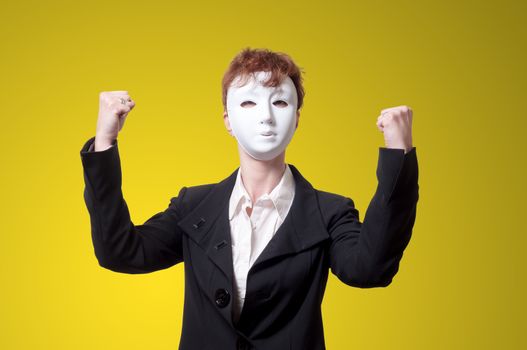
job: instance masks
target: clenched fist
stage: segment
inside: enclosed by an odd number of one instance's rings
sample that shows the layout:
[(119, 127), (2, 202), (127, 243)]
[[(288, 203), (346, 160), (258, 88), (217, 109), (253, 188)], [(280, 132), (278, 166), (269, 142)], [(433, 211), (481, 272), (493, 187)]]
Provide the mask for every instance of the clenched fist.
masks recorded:
[(135, 102), (130, 98), (127, 91), (109, 91), (107, 92), (101, 92), (99, 96), (99, 112), (98, 116), (96, 134), (94, 147), (96, 151), (107, 149), (112, 145), (113, 140), (117, 138), (118, 134), (124, 125), (124, 123), (128, 114), (133, 108), (135, 106)]
[(412, 110), (407, 106), (404, 105), (385, 109), (382, 110), (380, 115), (377, 120), (377, 126), (384, 135), (385, 143), (387, 148), (395, 148), (404, 149), (405, 153), (409, 151), (413, 148), (412, 143)]

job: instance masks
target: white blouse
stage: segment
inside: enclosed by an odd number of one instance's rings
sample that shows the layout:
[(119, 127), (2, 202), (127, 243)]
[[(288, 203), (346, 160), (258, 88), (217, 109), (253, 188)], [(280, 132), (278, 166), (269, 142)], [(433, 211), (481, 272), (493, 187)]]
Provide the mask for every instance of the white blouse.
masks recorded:
[[(244, 186), (241, 176), (241, 168), (239, 168), (235, 184), (229, 202), (229, 216), (232, 246), (236, 296), (233, 301), (235, 321), (239, 318), (245, 299), (247, 277), (248, 271), (254, 262), (274, 235), (284, 220), (292, 204), (295, 192), (295, 182), (290, 167), (286, 163), (286, 168), (278, 185), (269, 193), (261, 196), (252, 205), (250, 197)], [(252, 207), (251, 216), (247, 214), (246, 207)]]

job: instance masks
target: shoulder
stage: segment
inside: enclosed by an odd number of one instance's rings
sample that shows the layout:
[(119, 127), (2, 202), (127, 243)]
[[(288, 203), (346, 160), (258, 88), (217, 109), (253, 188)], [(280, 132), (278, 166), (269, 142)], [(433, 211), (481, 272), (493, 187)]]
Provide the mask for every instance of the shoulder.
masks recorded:
[(182, 187), (177, 197), (172, 199), (177, 201), (179, 210), (183, 213), (187, 213), (197, 206), (218, 183), (210, 183), (206, 184), (191, 186), (186, 186)]
[(349, 201), (353, 202), (351, 198), (343, 195), (322, 190), (314, 189), (318, 199), (319, 204), (321, 207), (326, 209), (331, 207), (340, 206), (344, 204)]
[(332, 226), (335, 221), (344, 216), (347, 216), (351, 214), (358, 219), (359, 213), (355, 207), (355, 203), (350, 197), (339, 194), (317, 189), (314, 189), (316, 194), (320, 212), (324, 222), (328, 228)]

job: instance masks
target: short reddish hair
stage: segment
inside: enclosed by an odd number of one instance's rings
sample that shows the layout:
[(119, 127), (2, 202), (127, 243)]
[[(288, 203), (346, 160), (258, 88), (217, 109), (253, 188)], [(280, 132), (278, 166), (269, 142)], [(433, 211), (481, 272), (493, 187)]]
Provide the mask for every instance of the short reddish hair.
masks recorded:
[(241, 77), (238, 86), (244, 86), (253, 73), (260, 71), (272, 72), (270, 76), (264, 83), (264, 86), (270, 86), (275, 87), (279, 85), (286, 76), (290, 77), (294, 84), (297, 92), (298, 100), (297, 111), (303, 104), (303, 100), (305, 93), (303, 87), (303, 80), (300, 68), (294, 62), (289, 55), (279, 52), (274, 52), (267, 49), (254, 49), (246, 48), (235, 56), (224, 75), (222, 81), (222, 100), (225, 111), (226, 109), (227, 91), (236, 77)]

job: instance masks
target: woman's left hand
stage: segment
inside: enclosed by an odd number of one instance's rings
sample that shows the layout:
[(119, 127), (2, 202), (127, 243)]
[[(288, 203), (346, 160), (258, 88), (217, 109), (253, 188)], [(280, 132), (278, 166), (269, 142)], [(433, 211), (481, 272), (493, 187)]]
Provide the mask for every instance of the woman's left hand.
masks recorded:
[(383, 109), (377, 120), (377, 126), (384, 135), (385, 143), (387, 148), (395, 148), (404, 149), (405, 153), (411, 150), (413, 146), (412, 143), (412, 109), (407, 106), (403, 105), (400, 106)]

